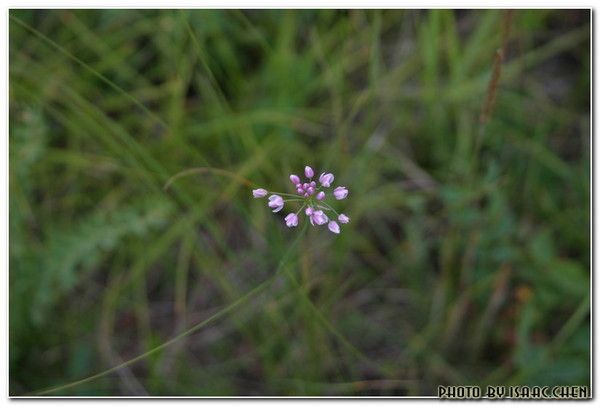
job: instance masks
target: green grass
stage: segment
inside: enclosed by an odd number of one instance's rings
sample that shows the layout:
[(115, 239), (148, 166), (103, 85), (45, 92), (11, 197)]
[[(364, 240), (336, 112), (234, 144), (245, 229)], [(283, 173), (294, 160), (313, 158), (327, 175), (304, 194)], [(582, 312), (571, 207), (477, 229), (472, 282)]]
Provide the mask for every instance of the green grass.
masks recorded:
[[(53, 395), (434, 395), (438, 385), (590, 385), (590, 53), (589, 11), (571, 10), (460, 11), (440, 10), (120, 10), (10, 10), (10, 394), (23, 396), (54, 387)], [(353, 220), (336, 236), (324, 229), (286, 229), (282, 213), (273, 215), (262, 200), (251, 199), (250, 184), (283, 191), (289, 188), (288, 173), (301, 172), (305, 164), (335, 173), (337, 182), (351, 189), (343, 209)], [(500, 67), (499, 82), (490, 94), (490, 77)], [(497, 49), (505, 51), (502, 65), (493, 67)], [(192, 168), (214, 168), (193, 170), (164, 187), (174, 175)], [(490, 116), (481, 122), (482, 109), (493, 100)]]

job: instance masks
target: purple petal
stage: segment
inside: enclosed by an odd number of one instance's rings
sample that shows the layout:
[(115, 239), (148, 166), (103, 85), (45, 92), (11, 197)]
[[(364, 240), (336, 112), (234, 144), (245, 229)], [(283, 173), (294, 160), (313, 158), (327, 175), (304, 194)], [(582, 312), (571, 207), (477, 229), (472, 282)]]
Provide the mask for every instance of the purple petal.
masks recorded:
[(341, 186), (335, 189), (333, 193), (335, 197), (337, 200), (341, 200), (346, 198), (349, 192), (348, 191), (345, 187)]
[(265, 197), (268, 193), (268, 191), (262, 188), (260, 188), (252, 191), (254, 199), (255, 198), (260, 198)]
[(350, 218), (343, 213), (338, 216), (338, 221), (343, 224), (345, 224), (349, 223), (350, 219)]
[(274, 208), (273, 212), (277, 212), (281, 210), (284, 206), (284, 202), (282, 197), (277, 195), (273, 195), (269, 197), (268, 207), (269, 206), (270, 208)]
[(331, 232), (338, 234), (340, 233), (340, 228), (336, 221), (331, 221), (328, 223), (328, 227)]
[(298, 218), (296, 214), (292, 213), (289, 213), (285, 218), (286, 225), (289, 227), (296, 227), (298, 224)]
[(328, 217), (324, 214), (322, 210), (316, 210), (318, 211), (314, 211), (312, 216), (311, 217), (312, 220), (318, 225), (322, 225), (328, 222), (329, 221)]
[(324, 173), (320, 176), (319, 180), (323, 187), (330, 187), (332, 182), (334, 181), (334, 175), (330, 173)]

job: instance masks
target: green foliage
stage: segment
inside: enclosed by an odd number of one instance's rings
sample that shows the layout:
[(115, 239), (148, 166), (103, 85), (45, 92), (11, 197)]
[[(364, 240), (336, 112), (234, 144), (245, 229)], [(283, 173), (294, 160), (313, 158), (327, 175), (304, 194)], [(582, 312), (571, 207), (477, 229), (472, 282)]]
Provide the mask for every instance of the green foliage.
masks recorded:
[[(432, 395), (440, 384), (513, 385), (590, 385), (590, 160), (590, 40), (589, 11), (575, 10), (428, 10), (80, 10), (10, 10), (10, 391), (14, 396), (75, 382), (151, 350), (149, 354), (115, 371), (54, 392), (65, 395)], [(336, 181), (351, 189), (344, 209), (352, 219), (339, 236), (311, 227), (281, 267), (279, 262), (300, 232), (288, 229), (239, 179), (278, 191), (289, 187), (288, 174), (301, 171), (305, 164), (335, 172)], [(165, 347), (155, 348), (190, 327), (208, 320), (205, 326)], [(188, 168), (204, 168), (163, 188), (170, 177)], [(268, 279), (271, 285), (258, 294), (247, 294)], [(500, 66), (494, 62), (498, 48), (504, 50)]]

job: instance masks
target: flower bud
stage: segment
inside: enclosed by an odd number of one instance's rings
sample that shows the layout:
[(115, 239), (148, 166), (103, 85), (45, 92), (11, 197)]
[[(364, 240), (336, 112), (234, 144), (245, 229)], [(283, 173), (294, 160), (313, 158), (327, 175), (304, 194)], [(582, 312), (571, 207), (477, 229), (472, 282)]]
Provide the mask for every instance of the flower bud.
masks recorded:
[(260, 188), (252, 191), (254, 199), (255, 198), (260, 198), (265, 197), (268, 193), (268, 191), (262, 188)]
[(346, 198), (349, 192), (348, 191), (345, 187), (341, 186), (335, 189), (333, 193), (335, 197), (337, 200), (341, 200)]
[(271, 211), (275, 213), (283, 209), (284, 205), (284, 202), (282, 197), (277, 195), (273, 195), (269, 197), (269, 201), (268, 205), (269, 207), (275, 209)]
[(328, 224), (328, 229), (332, 232), (338, 234), (340, 233), (340, 228), (336, 221), (330, 221)]
[(330, 173), (323, 173), (319, 178), (319, 180), (322, 186), (326, 187), (330, 187), (332, 182), (334, 181), (334, 175)]
[(289, 213), (285, 218), (286, 225), (289, 227), (296, 227), (298, 224), (298, 218), (296, 214), (292, 213)]
[(312, 178), (314, 176), (314, 172), (312, 168), (308, 166), (306, 166), (305, 169), (305, 176), (308, 178)]
[(329, 221), (328, 217), (324, 214), (322, 210), (316, 210), (318, 211), (314, 211), (311, 217), (311, 223), (319, 225), (323, 225)]

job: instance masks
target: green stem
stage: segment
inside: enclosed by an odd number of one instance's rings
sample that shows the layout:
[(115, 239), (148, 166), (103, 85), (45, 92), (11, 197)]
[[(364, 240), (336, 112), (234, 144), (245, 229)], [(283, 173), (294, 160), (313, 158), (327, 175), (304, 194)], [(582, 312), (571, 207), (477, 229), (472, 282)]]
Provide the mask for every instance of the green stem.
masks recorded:
[(300, 196), (297, 194), (290, 194), (286, 193), (274, 192), (269, 191), (270, 194), (275, 195), (287, 196), (295, 198), (297, 198)]
[(306, 206), (306, 202), (305, 204), (303, 204), (300, 208), (295, 214), (298, 215), (298, 213)]
[(332, 210), (338, 217), (340, 214), (328, 204), (323, 201), (318, 202), (321, 203), (328, 207), (320, 207), (318, 204), (317, 207), (318, 207), (330, 210)]

